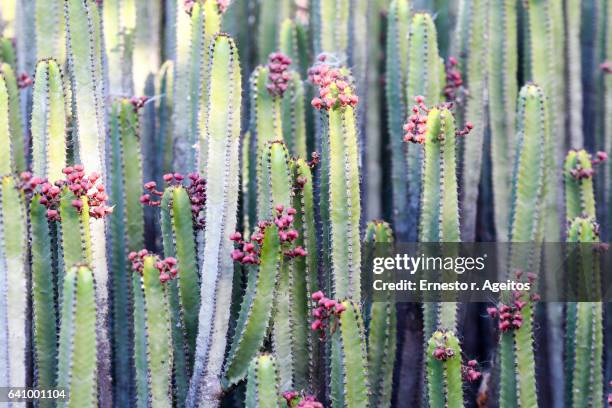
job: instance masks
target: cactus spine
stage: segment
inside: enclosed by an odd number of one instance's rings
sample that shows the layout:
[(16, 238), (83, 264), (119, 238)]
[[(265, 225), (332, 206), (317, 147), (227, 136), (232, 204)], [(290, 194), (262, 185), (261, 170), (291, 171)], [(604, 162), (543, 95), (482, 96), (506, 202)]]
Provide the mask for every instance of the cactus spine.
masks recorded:
[(193, 403), (201, 390), (204, 401), (216, 401), (219, 395), (220, 383), (219, 378), (222, 368), (226, 345), (226, 333), (228, 328), (233, 277), (233, 267), (230, 255), (232, 248), (229, 236), (235, 229), (237, 220), (240, 127), (241, 91), (241, 74), (236, 46), (231, 38), (224, 34), (217, 34), (211, 42), (208, 75), (211, 80), (206, 84), (207, 102), (202, 115), (203, 119), (201, 147), (204, 157), (200, 163), (201, 173), (207, 176), (207, 200), (205, 214), (206, 230), (204, 236), (204, 244), (201, 284), (201, 299), (214, 299), (214, 302), (202, 302), (200, 307), (194, 371), (191, 382), (187, 406)]
[(276, 408), (280, 406), (277, 373), (277, 368), (275, 358), (268, 354), (264, 354), (254, 357), (250, 363), (248, 375), (246, 398), (245, 404), (246, 408)]
[(407, 148), (403, 141), (403, 135), (402, 126), (405, 120), (406, 103), (410, 102), (406, 99), (406, 79), (408, 59), (408, 32), (410, 25), (410, 9), (408, 0), (393, 0), (389, 6), (387, 32), (386, 73), (385, 72), (386, 98), (388, 113), (389, 135), (392, 153), (392, 169), (393, 219), (396, 233), (398, 240), (403, 241), (409, 239), (411, 214), (409, 210), (409, 199), (405, 175), (408, 170), (406, 152)]
[[(367, 324), (368, 380), (371, 387), (370, 406), (388, 406), (391, 402), (391, 395), (396, 347), (397, 325), (397, 313), (391, 297), (386, 301), (376, 301), (371, 304), (366, 320)], [(389, 253), (393, 240), (392, 230), (387, 223), (379, 221), (369, 222), (366, 229), (364, 242), (371, 244), (377, 255), (384, 255)], [(377, 244), (382, 244), (382, 248), (377, 248)]]
[(3, 387), (26, 386), (27, 366), (26, 360), (28, 343), (27, 334), (27, 299), (24, 294), (28, 292), (28, 285), (25, 266), (26, 254), (26, 229), (22, 193), (17, 189), (14, 177), (6, 175), (1, 178), (0, 197), (0, 255), (0, 292), (2, 296), (0, 300), (0, 362), (1, 366), (0, 383)]
[(76, 265), (69, 270), (64, 277), (61, 312), (61, 324), (59, 336), (58, 388), (65, 388), (69, 394), (69, 400), (59, 405), (68, 407), (91, 407), (96, 406), (98, 396), (97, 345), (100, 340), (97, 336), (96, 321), (95, 287), (93, 274), (89, 267)]
[[(458, 408), (464, 406), (463, 397), (463, 392), (461, 376), (461, 350), (458, 340), (452, 332), (439, 331), (435, 331), (428, 342), (426, 361), (427, 381), (428, 386), (429, 404), (430, 408)], [(436, 351), (444, 349), (444, 358), (436, 358), (437, 354)]]
[(489, 97), (490, 130), (491, 132), (492, 182), (494, 197), (494, 202), (496, 237), (498, 241), (506, 240), (508, 235), (508, 205), (510, 194), (511, 167), (513, 162), (513, 157), (515, 114), (515, 106), (518, 93), (518, 86), (516, 75), (518, 70), (517, 27), (517, 14), (515, 2), (503, 0), (492, 2), (489, 9), (489, 15), (488, 36), (489, 40), (488, 51), (488, 76), (487, 81)]
[(65, 166), (67, 149), (66, 142), (66, 108), (64, 94), (62, 74), (58, 62), (52, 59), (39, 61), (36, 71), (33, 94), (33, 102), (30, 126), (32, 137), (32, 171), (34, 175), (47, 178), (52, 181), (62, 178), (62, 170)]

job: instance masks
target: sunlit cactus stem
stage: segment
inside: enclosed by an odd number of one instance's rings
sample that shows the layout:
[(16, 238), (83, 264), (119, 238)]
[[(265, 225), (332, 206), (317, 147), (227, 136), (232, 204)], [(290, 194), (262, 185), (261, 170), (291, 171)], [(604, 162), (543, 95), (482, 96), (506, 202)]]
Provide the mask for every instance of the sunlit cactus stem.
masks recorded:
[(201, 299), (215, 299), (215, 302), (201, 302), (199, 314), (194, 369), (186, 405), (192, 405), (201, 397), (204, 404), (216, 404), (221, 395), (220, 377), (226, 350), (226, 338), (229, 322), (234, 269), (231, 258), (232, 246), (229, 235), (236, 230), (239, 183), (239, 157), (241, 100), (241, 75), (237, 49), (232, 39), (227, 34), (218, 34), (211, 40), (210, 55), (207, 76), (212, 79), (206, 84), (207, 104), (202, 108), (200, 173), (207, 176), (207, 200), (204, 217), (205, 225), (201, 285)]
[(16, 75), (10, 65), (5, 63), (0, 66), (0, 74), (1, 80), (6, 88), (8, 99), (8, 105), (9, 133), (11, 140), (11, 149), (13, 157), (14, 170), (19, 173), (26, 170), (26, 157), (24, 135), (20, 101), (19, 88)]
[(0, 174), (7, 175), (15, 172), (15, 162), (13, 157), (14, 145), (11, 137), (9, 113), (9, 97), (6, 80), (3, 75), (0, 75), (0, 141), (3, 147), (0, 151)]
[(109, 91), (111, 95), (116, 96), (133, 93), (132, 68), (132, 62), (134, 47), (134, 37), (136, 25), (136, 0), (123, 1), (117, 0), (109, 0), (104, 3), (104, 33), (107, 61), (108, 59), (109, 83)]
[(307, 28), (299, 22), (291, 19), (285, 19), (281, 24), (278, 36), (278, 49), (283, 53), (289, 57), (298, 68), (296, 69), (302, 76), (306, 76), (308, 64), (310, 63), (310, 57), (309, 37)]
[(33, 100), (30, 126), (32, 137), (32, 171), (35, 176), (44, 177), (52, 181), (56, 181), (62, 177), (62, 170), (66, 164), (67, 147), (66, 142), (66, 129), (67, 115), (64, 94), (62, 73), (58, 62), (53, 59), (40, 60), (37, 66), (34, 81)]
[(585, 216), (595, 219), (596, 215), (595, 200), (593, 184), (593, 180), (594, 170), (591, 155), (584, 150), (570, 150), (566, 157), (564, 167), (564, 174), (566, 213), (566, 219), (571, 223), (576, 217)]
[(4, 37), (0, 37), (0, 62), (9, 64), (14, 70), (16, 66), (16, 60), (15, 49), (12, 42), (10, 38)]
[(350, 0), (315, 0), (310, 3), (310, 12), (313, 20), (312, 27), (314, 49), (315, 55), (323, 53), (337, 55), (340, 60), (346, 60), (350, 39), (349, 37), (350, 27), (349, 23), (351, 10), (351, 4)]
[(452, 332), (440, 331), (435, 331), (430, 339), (426, 351), (426, 367), (429, 404), (430, 408), (459, 408), (464, 406), (463, 395), (462, 373), (461, 358), (461, 350), (458, 339)]
[(0, 332), (0, 386), (4, 387), (27, 386), (26, 382), (29, 362), (27, 360), (29, 339), (27, 333), (27, 305), (28, 301), (25, 295), (28, 291), (28, 283), (26, 275), (26, 233), (24, 199), (22, 192), (17, 189), (16, 182), (12, 176), (5, 175), (1, 177), (0, 196)]
[(173, 150), (168, 146), (172, 146), (173, 136), (173, 129), (174, 89), (174, 62), (168, 59), (161, 67), (158, 74), (157, 93), (161, 96), (157, 103), (158, 125), (156, 129), (156, 161), (159, 174), (165, 174), (171, 172), (173, 159)]

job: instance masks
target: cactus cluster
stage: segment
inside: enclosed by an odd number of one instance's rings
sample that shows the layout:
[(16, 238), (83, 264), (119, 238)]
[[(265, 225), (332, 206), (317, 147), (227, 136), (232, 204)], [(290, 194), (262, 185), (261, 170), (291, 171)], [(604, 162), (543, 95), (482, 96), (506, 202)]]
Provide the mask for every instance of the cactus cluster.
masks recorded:
[[(612, 98), (612, 5), (609, 1), (501, 0), (414, 1), (410, 0), (35, 0), (0, 2), (0, 387), (59, 388), (68, 392), (65, 401), (39, 399), (34, 407), (148, 407), (349, 408), (405, 406), (600, 407), (606, 402), (604, 383), (612, 378), (606, 327), (609, 316), (603, 295), (609, 272), (600, 266), (612, 228)], [(531, 291), (504, 292), (494, 304), (464, 304), (455, 295), (431, 296), (415, 307), (397, 302), (393, 293), (373, 298), (368, 264), (376, 257), (391, 257), (402, 244), (415, 242), (424, 253), (442, 248), (446, 257), (460, 257), (456, 243), (486, 241), (514, 243), (499, 261), (501, 278), (530, 283)], [(596, 294), (595, 301), (542, 304), (538, 288), (554, 283), (572, 293)], [(568, 259), (568, 282), (539, 282), (539, 270), (559, 258)], [(454, 277), (438, 270), (443, 282)]]

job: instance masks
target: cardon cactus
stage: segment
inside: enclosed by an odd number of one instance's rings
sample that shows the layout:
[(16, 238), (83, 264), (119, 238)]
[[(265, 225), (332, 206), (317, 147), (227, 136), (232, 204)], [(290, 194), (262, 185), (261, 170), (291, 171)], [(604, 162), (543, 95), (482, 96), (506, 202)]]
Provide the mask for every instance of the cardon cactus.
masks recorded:
[(11, 146), (15, 171), (21, 172), (26, 170), (24, 136), (20, 103), (19, 88), (16, 75), (10, 65), (5, 63), (0, 66), (0, 75), (7, 93), (8, 119), (8, 133), (11, 139)]
[(426, 364), (429, 405), (431, 408), (442, 407), (464, 407), (463, 396), (462, 371), (461, 360), (461, 351), (458, 339), (452, 332), (435, 331), (430, 339), (426, 351)]
[(249, 365), (246, 397), (245, 404), (246, 408), (274, 408), (280, 406), (280, 398), (278, 384), (278, 371), (277, 364), (273, 356), (266, 354), (254, 357)]

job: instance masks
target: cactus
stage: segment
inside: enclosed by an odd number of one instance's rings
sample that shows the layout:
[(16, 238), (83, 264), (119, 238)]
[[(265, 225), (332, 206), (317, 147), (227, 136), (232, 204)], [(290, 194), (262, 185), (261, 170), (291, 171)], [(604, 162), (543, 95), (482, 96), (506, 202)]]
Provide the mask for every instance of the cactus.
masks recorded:
[(488, 35), (489, 41), (488, 50), (488, 84), (491, 137), (492, 179), (494, 198), (495, 226), (497, 241), (507, 240), (508, 232), (508, 204), (510, 193), (509, 189), (513, 159), (515, 112), (515, 107), (518, 91), (518, 84), (516, 80), (516, 74), (518, 69), (517, 46), (517, 13), (515, 3), (511, 1), (491, 2), (489, 13)]
[(582, 5), (580, 1), (576, 1), (570, 0), (565, 4), (567, 51), (569, 61), (577, 61), (567, 65), (568, 70), (567, 77), (568, 90), (567, 95), (567, 104), (573, 108), (569, 110), (569, 140), (571, 148), (581, 148), (583, 145), (583, 121), (582, 117), (583, 109), (582, 76), (581, 63), (577, 63), (581, 60), (581, 11)]
[(277, 47), (278, 34), (280, 22), (292, 15), (295, 7), (290, 0), (263, 0), (259, 6), (258, 20), (257, 43), (258, 47), (257, 52), (259, 63), (265, 63), (269, 54), (273, 52)]
[(429, 405), (432, 408), (445, 407), (451, 408), (464, 406), (463, 398), (461, 356), (461, 351), (458, 339), (450, 332), (436, 331), (431, 337), (428, 343), (426, 361), (427, 380), (429, 400)]
[(462, 227), (463, 239), (468, 242), (474, 241), (476, 237), (476, 221), (477, 217), (476, 208), (473, 204), (478, 198), (478, 190), (481, 178), (484, 135), (486, 123), (485, 111), (486, 101), (486, 83), (488, 75), (486, 65), (490, 51), (487, 44), (488, 28), (488, 0), (479, 0), (472, 3), (470, 7), (469, 32), (466, 48), (466, 60), (461, 63), (465, 66), (466, 80), (469, 91), (469, 97), (466, 101), (464, 116), (473, 122), (474, 130), (469, 137), (464, 140), (462, 163), (467, 163), (463, 168), (463, 179), (462, 210), (463, 218)]
[(249, 366), (247, 385), (247, 389), (245, 405), (246, 408), (274, 408), (280, 406), (278, 387), (277, 365), (274, 357), (268, 354), (262, 354), (252, 359)]
[(97, 357), (98, 349), (97, 345), (100, 340), (97, 336), (96, 323), (96, 310), (94, 277), (90, 268), (82, 265), (74, 265), (65, 275), (63, 282), (62, 300), (60, 322), (58, 362), (58, 377), (57, 382), (58, 388), (64, 388), (69, 396), (67, 401), (58, 403), (62, 406), (73, 407), (80, 407), (95, 406), (98, 398), (98, 386)]
[(305, 92), (300, 75), (296, 72), (290, 72), (291, 78), (289, 81), (287, 91), (282, 95), (281, 108), (283, 140), (287, 143), (287, 147), (292, 155), (298, 157), (306, 157), (306, 137), (307, 133), (306, 122), (305, 102), (304, 97)]
[(24, 295), (28, 290), (28, 284), (25, 267), (26, 253), (25, 230), (25, 212), (22, 193), (17, 189), (16, 182), (12, 176), (2, 176), (0, 191), (0, 233), (1, 237), (0, 256), (0, 292), (2, 296), (0, 300), (0, 316), (2, 324), (0, 332), (1, 340), (0, 345), (0, 363), (2, 367), (0, 378), (0, 383), (3, 387), (18, 386), (26, 387), (26, 378), (28, 369), (27, 354), (28, 341), (27, 334), (27, 299)]
[(320, 0), (315, 0), (310, 3), (310, 13), (313, 19), (312, 25), (314, 51), (316, 56), (322, 53), (336, 55), (341, 62), (346, 62), (349, 44), (349, 18), (351, 11), (351, 5), (349, 0), (334, 0), (330, 1)]
[(67, 150), (66, 141), (66, 124), (67, 118), (62, 75), (58, 62), (52, 59), (48, 59), (38, 62), (34, 81), (33, 100), (30, 127), (32, 135), (32, 170), (34, 175), (56, 181), (62, 177), (61, 170), (65, 167)]
[[(442, 62), (439, 56), (437, 46), (437, 35), (433, 21), (429, 14), (421, 13), (416, 13), (412, 18), (409, 35), (408, 46), (408, 60), (407, 87), (405, 105), (411, 106), (417, 96), (423, 96), (429, 105), (436, 105), (440, 100), (443, 86), (442, 81), (444, 71)], [(418, 232), (418, 222), (420, 215), (422, 160), (422, 150), (415, 146), (410, 145), (406, 147), (407, 152), (406, 161), (407, 165), (408, 199), (408, 211), (409, 215), (407, 231), (413, 231), (407, 235), (408, 241), (416, 241)]]
[(13, 156), (14, 148), (10, 130), (9, 107), (9, 95), (7, 89), (6, 82), (3, 75), (0, 75), (0, 138), (1, 143), (4, 148), (0, 150), (0, 173), (4, 175), (9, 174), (15, 171), (15, 166)]
[(134, 35), (136, 24), (136, 1), (132, 0), (123, 2), (118, 0), (112, 0), (104, 3), (104, 34), (107, 60), (108, 64), (109, 91), (111, 95), (118, 96), (124, 94), (128, 94), (133, 92), (132, 70), (132, 57), (134, 49)]
[[(176, 59), (174, 60), (175, 78), (173, 119), (174, 123), (174, 166), (176, 170), (183, 173), (197, 169), (198, 154), (194, 146), (198, 141), (198, 135), (202, 138), (202, 133), (198, 131), (198, 112), (204, 112), (207, 108), (207, 91), (209, 87), (206, 74), (202, 78), (202, 73), (208, 69), (210, 56), (208, 51), (212, 46), (214, 34), (220, 30), (222, 13), (225, 9), (220, 1), (189, 2), (184, 5), (182, 0), (177, 0), (176, 43)], [(200, 145), (200, 154), (204, 150)]]
[[(361, 209), (360, 194), (356, 120), (354, 108), (359, 100), (351, 85), (350, 72), (345, 68), (333, 69), (322, 63), (311, 70), (311, 77), (320, 88), (319, 93), (323, 99), (314, 98), (312, 103), (315, 108), (321, 109), (324, 125), (322, 162), (323, 161), (321, 188), (322, 192), (321, 214), (324, 225), (324, 235), (331, 234), (330, 242), (324, 242), (325, 249), (324, 262), (332, 262), (330, 289), (336, 298), (351, 297), (355, 302), (360, 300), (360, 277), (358, 264), (361, 258), (359, 226)], [(326, 77), (334, 78), (328, 86)]]
[(564, 172), (566, 207), (566, 217), (569, 223), (577, 217), (584, 216), (593, 218), (596, 216), (595, 211), (595, 200), (593, 188), (593, 167), (591, 155), (584, 150), (570, 150), (566, 157), (564, 168)]
[(241, 77), (236, 47), (232, 39), (225, 34), (217, 34), (211, 43), (208, 73), (211, 80), (208, 84), (208, 104), (203, 114), (201, 149), (204, 156), (200, 163), (201, 172), (207, 176), (207, 203), (204, 219), (206, 223), (204, 242), (201, 284), (201, 299), (215, 299), (215, 303), (209, 302), (201, 302), (199, 320), (194, 369), (187, 404), (193, 403), (201, 391), (204, 401), (216, 401), (219, 396), (220, 385), (219, 378), (222, 368), (225, 353), (233, 277), (233, 267), (229, 256), (232, 250), (228, 237), (235, 228), (237, 220), (240, 122), (241, 94)]
[(22, 172), (26, 170), (26, 161), (22, 120), (19, 94), (19, 90), (16, 77), (10, 65), (3, 63), (0, 68), (3, 81), (7, 91), (8, 99), (8, 109), (9, 133), (11, 140), (11, 145), (14, 168), (16, 172)]
[[(369, 376), (368, 380), (371, 387), (370, 406), (388, 406), (391, 402), (391, 397), (394, 363), (396, 349), (397, 323), (397, 315), (391, 293), (387, 301), (373, 301), (366, 316), (367, 330), (368, 370)], [(367, 224), (364, 241), (372, 246), (377, 255), (389, 255), (393, 241), (392, 230), (386, 222), (374, 221)], [(378, 244), (382, 244), (382, 248), (378, 248)]]
[(369, 397), (370, 391), (368, 383), (368, 377), (365, 334), (363, 321), (358, 305), (352, 301), (346, 300), (340, 303), (346, 309), (338, 316), (338, 327), (331, 339), (331, 378), (330, 382), (332, 407), (367, 407), (369, 403)]
[(142, 164), (139, 131), (139, 122), (137, 109), (127, 98), (113, 102), (110, 123), (110, 148), (111, 192), (115, 200), (115, 215), (111, 221), (111, 262), (113, 274), (112, 283), (113, 325), (112, 329), (113, 343), (114, 377), (117, 383), (115, 390), (115, 400), (117, 404), (127, 403), (129, 386), (131, 381), (130, 339), (131, 281), (126, 256), (127, 252), (139, 250), (144, 244), (143, 210), (139, 201), (139, 192), (142, 181)]
[(167, 147), (172, 146), (173, 130), (173, 122), (172, 120), (174, 108), (174, 61), (168, 60), (161, 67), (158, 75), (157, 94), (161, 96), (157, 104), (157, 110), (158, 122), (156, 142), (156, 167), (162, 175), (168, 173), (172, 170), (173, 155), (172, 149)]
[[(603, 396), (603, 375), (601, 365), (603, 354), (603, 328), (602, 324), (603, 308), (601, 302), (569, 302), (567, 306), (566, 329), (566, 361), (565, 368), (566, 372), (565, 399), (567, 406), (573, 407), (586, 406), (600, 406)], [(599, 243), (598, 226), (591, 217), (575, 217), (569, 227), (567, 241), (573, 243), (578, 243), (573, 249), (576, 253), (569, 257), (574, 271), (577, 275), (578, 281), (569, 284), (575, 287), (579, 297), (589, 294), (600, 295), (601, 288), (598, 252), (585, 243)]]
[(408, 0), (393, 0), (389, 6), (387, 30), (386, 73), (385, 71), (386, 97), (388, 112), (389, 137), (392, 150), (392, 164), (393, 220), (397, 237), (400, 242), (409, 239), (411, 214), (408, 207), (409, 203), (405, 173), (408, 169), (406, 158), (406, 148), (402, 139), (402, 125), (405, 119), (406, 104), (408, 101), (406, 97), (406, 89), (403, 85), (406, 81), (408, 58), (408, 30), (410, 26), (410, 9)]
[[(543, 214), (549, 177), (547, 163), (547, 153), (551, 142), (545, 97), (543, 91), (535, 85), (530, 84), (523, 87), (519, 94), (517, 118), (517, 145), (513, 178), (510, 223), (510, 242), (519, 243), (541, 243), (543, 236)], [(501, 372), (500, 407), (517, 406), (524, 407), (537, 405), (532, 328), (533, 306), (528, 302), (522, 309), (522, 324), (518, 329), (503, 332), (500, 341), (500, 368)], [(537, 271), (540, 263), (537, 244), (533, 249), (520, 244), (514, 246), (510, 258), (510, 271)]]
[(291, 19), (286, 19), (281, 22), (279, 32), (278, 47), (279, 51), (288, 56), (298, 68), (296, 70), (301, 76), (305, 76), (307, 73), (307, 68), (310, 61), (309, 37), (308, 35), (307, 28), (299, 22)]
[(10, 65), (14, 70), (16, 66), (16, 58), (14, 46), (12, 42), (9, 38), (4, 37), (0, 37), (0, 63), (6, 63)]

